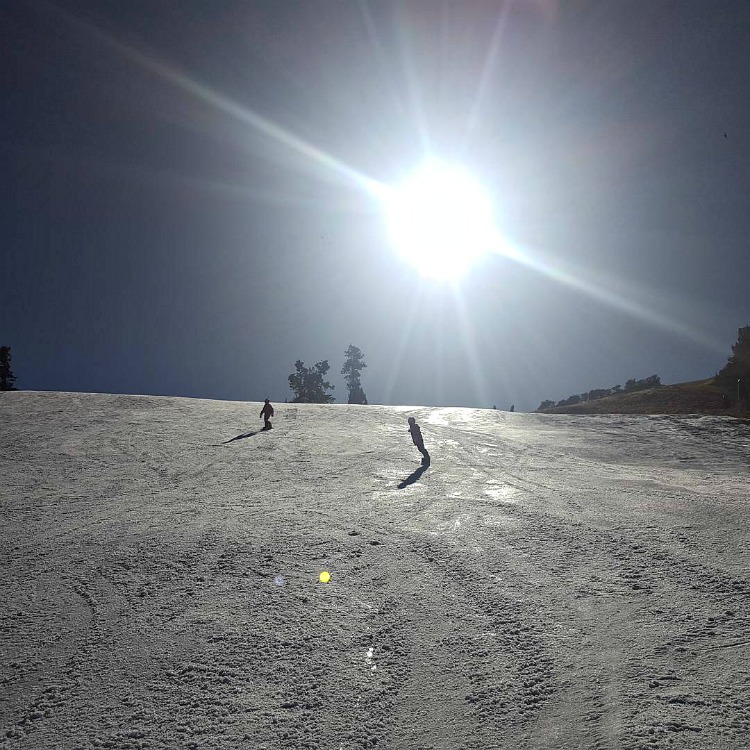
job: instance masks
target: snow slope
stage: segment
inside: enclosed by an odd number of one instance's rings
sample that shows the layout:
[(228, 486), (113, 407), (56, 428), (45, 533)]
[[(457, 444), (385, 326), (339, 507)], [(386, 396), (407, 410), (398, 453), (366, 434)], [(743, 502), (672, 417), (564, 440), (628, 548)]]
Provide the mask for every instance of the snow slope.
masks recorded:
[[(750, 428), (722, 417), (551, 416), (453, 408), (278, 405), (273, 431), (225, 441), (260, 427), (259, 404), (132, 396), (19, 392), (0, 394), (0, 495), (3, 523), (0, 535), (0, 748), (280, 748), (509, 749), (750, 748), (750, 550), (748, 524)], [(423, 474), (406, 429), (411, 413), (420, 422), (433, 463)], [(322, 570), (332, 573), (328, 585), (317, 581)]]

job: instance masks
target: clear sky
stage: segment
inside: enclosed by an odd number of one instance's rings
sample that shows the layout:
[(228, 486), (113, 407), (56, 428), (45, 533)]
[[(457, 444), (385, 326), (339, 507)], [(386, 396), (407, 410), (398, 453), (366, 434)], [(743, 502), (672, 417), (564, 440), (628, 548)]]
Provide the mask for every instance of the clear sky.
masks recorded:
[[(363, 0), (202, 0), (57, 1), (0, 0), (0, 344), (10, 345), (19, 388), (284, 400), (295, 360), (329, 360), (337, 401), (347, 400), (340, 368), (350, 342), (365, 352), (364, 388), (370, 402), (533, 409), (541, 402), (658, 373), (666, 383), (709, 377), (724, 365), (740, 326), (750, 323), (750, 43), (750, 3), (701, 0), (370, 2)], [(379, 189), (401, 183), (427, 156), (463, 165), (487, 191), (501, 244), (462, 277), (445, 282), (428, 278), (403, 260), (394, 246)]]

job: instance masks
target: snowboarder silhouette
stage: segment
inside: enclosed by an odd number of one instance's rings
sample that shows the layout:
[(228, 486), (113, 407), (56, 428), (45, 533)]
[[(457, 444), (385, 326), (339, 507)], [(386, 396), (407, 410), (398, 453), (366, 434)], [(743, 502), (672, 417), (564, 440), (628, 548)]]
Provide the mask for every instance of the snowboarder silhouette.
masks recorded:
[(414, 444), (423, 456), (422, 463), (425, 464), (429, 464), (430, 460), (430, 456), (428, 452), (425, 448), (421, 430), (414, 417), (409, 417), (408, 420), (410, 433)]
[(264, 425), (263, 429), (267, 430), (272, 428), (272, 425), (269, 419), (274, 416), (274, 410), (271, 404), (269, 399), (265, 399), (264, 407), (261, 409), (260, 416), (264, 418)]

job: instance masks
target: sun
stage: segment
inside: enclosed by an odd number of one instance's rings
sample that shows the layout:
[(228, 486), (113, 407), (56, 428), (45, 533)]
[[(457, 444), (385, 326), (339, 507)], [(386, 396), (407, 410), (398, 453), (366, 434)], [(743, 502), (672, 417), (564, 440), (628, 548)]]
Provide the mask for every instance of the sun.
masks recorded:
[(477, 180), (462, 167), (434, 161), (425, 164), (389, 193), (387, 200), (387, 218), (391, 237), (402, 256), (425, 276), (440, 280), (459, 278), (484, 254), (491, 248), (495, 234), (491, 202)]

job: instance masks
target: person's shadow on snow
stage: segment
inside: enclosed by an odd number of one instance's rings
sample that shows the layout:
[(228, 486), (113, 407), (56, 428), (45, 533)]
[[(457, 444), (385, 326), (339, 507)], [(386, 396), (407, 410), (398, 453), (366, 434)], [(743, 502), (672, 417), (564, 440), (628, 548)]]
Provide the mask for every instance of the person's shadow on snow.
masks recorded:
[(416, 470), (401, 482), (397, 485), (399, 489), (403, 489), (419, 480), (423, 474), (429, 467), (429, 462), (425, 462)]
[(221, 445), (225, 445), (235, 441), (250, 437), (270, 431), (264, 428), (262, 429), (247, 433), (238, 435), (235, 437), (221, 443)]

